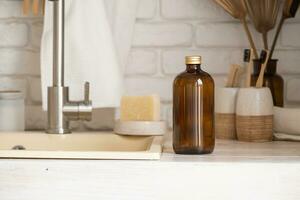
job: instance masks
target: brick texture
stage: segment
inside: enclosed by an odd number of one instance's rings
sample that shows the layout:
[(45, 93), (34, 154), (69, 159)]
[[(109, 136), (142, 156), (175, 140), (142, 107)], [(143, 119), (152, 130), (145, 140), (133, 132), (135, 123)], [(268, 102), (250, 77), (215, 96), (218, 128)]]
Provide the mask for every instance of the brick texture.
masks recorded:
[(28, 27), (25, 23), (7, 22), (8, 23), (4, 23), (0, 24), (0, 39), (1, 37), (0, 43), (0, 47), (24, 47), (28, 42)]
[[(229, 66), (234, 63), (243, 65), (243, 48), (249, 47), (242, 25), (236, 20), (231, 17), (211, 0), (141, 0), (137, 13), (137, 20), (134, 35), (132, 39), (132, 48), (127, 65), (124, 71), (125, 83), (125, 93), (134, 95), (151, 94), (156, 93), (161, 96), (162, 102), (161, 117), (167, 121), (169, 127), (172, 127), (172, 84), (175, 76), (185, 69), (184, 60), (185, 55), (201, 55), (203, 59), (203, 69), (212, 75), (217, 86), (224, 85)], [(15, 89), (23, 91), (26, 96), (26, 129), (45, 129), (46, 116), (41, 107), (40, 58), (39, 52), (42, 33), (43, 23), (41, 16), (37, 17), (32, 16), (24, 17), (22, 13), (22, 0), (0, 0), (0, 90)], [(289, 19), (285, 25), (278, 41), (278, 48), (273, 57), (279, 59), (278, 66), (278, 71), (283, 77), (285, 81), (285, 100), (288, 105), (300, 106), (300, 97), (299, 93), (300, 85), (300, 40), (299, 36), (300, 28), (300, 13), (293, 19)], [(103, 130), (112, 129), (114, 120), (119, 115), (112, 109), (98, 109), (94, 111), (93, 122), (79, 123), (72, 123), (72, 127), (78, 130)], [(249, 24), (258, 49), (262, 48), (261, 35), (255, 33), (253, 26)], [(274, 35), (273, 30), (269, 35), (270, 44)]]
[(4, 77), (0, 77), (0, 91), (11, 90), (17, 90), (23, 92), (25, 95), (27, 92), (27, 82), (25, 78), (20, 78), (12, 76), (2, 76)]
[(21, 49), (4, 48), (0, 49), (0, 74), (11, 74), (11, 75), (15, 74), (22, 75), (20, 74), (39, 75), (40, 73), (39, 63), (40, 59), (39, 56), (39, 52), (25, 49)]
[(162, 16), (163, 17), (167, 19), (182, 19), (193, 20), (197, 19), (206, 20), (215, 20), (228, 21), (232, 21), (232, 18), (226, 13), (222, 10), (219, 9), (215, 3), (210, 0), (161, 0), (161, 4), (162, 6), (161, 10)]
[(281, 41), (283, 46), (298, 47), (298, 48), (300, 47), (299, 30), (299, 23), (289, 23), (285, 25), (283, 30), (282, 35)]
[(296, 78), (291, 79), (287, 81), (287, 97), (286, 97), (288, 101), (295, 102), (299, 102), (300, 100), (300, 95), (299, 91), (300, 85), (300, 77), (296, 77)]
[(137, 23), (135, 27), (135, 32), (133, 41), (133, 45), (137, 47), (150, 47), (171, 46), (190, 46), (192, 43), (192, 26), (188, 24), (184, 23)]
[(154, 18), (158, 7), (159, 1), (157, 0), (140, 0), (140, 4), (138, 8), (137, 14), (137, 18), (140, 19), (149, 19)]
[(177, 74), (185, 70), (185, 61), (184, 57), (187, 55), (201, 55), (203, 58), (202, 63), (203, 61), (202, 67), (204, 70), (212, 74), (223, 74), (227, 73), (229, 68), (230, 64), (235, 63), (241, 63), (242, 58), (243, 56), (242, 49), (238, 49), (210, 48), (200, 48), (196, 50), (181, 50), (183, 49), (175, 50), (168, 50), (164, 52), (162, 57), (163, 61), (162, 62), (164, 73), (169, 74)]
[[(196, 39), (197, 45), (201, 47), (205, 46), (224, 47), (248, 47), (248, 41), (243, 28), (241, 24), (239, 23), (202, 23), (197, 25), (196, 34)], [(260, 39), (257, 34), (253, 34), (253, 36), (256, 41), (260, 41)]]
[(23, 17), (22, 14), (22, 1), (14, 0), (0, 0), (0, 19), (2, 18)]
[(131, 77), (126, 79), (125, 84), (126, 89), (126, 93), (130, 95), (140, 95), (155, 94), (159, 94), (162, 100), (168, 102), (172, 100), (172, 87), (173, 77), (150, 77), (144, 76), (146, 77)]
[(34, 77), (30, 77), (29, 79), (28, 77), (29, 86), (28, 95), (30, 99), (32, 102), (41, 104), (42, 102), (42, 98), (41, 83), (41, 79), (39, 78)]
[(41, 21), (36, 21), (32, 23), (31, 30), (31, 36), (30, 41), (31, 39), (31, 44), (36, 47), (40, 47), (42, 34), (43, 26), (43, 22)]
[(137, 50), (135, 51), (133, 50), (130, 55), (128, 63), (126, 67), (126, 69), (125, 73), (128, 75), (136, 75), (140, 74), (149, 75), (156, 73), (158, 63), (157, 65), (158, 56), (156, 52), (151, 50)]

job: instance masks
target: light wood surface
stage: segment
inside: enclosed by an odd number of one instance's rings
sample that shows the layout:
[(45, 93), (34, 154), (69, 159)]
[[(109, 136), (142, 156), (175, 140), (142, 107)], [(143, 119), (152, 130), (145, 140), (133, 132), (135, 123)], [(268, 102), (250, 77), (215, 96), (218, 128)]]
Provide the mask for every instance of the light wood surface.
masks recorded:
[(291, 142), (249, 143), (222, 140), (217, 142), (215, 152), (210, 155), (199, 156), (177, 155), (173, 154), (170, 141), (166, 143), (165, 152), (160, 161), (119, 161), (89, 160), (85, 161), (73, 160), (18, 160), (12, 159), (0, 160), (0, 200), (33, 200), (37, 199), (50, 200), (56, 199), (61, 200), (97, 200), (101, 199), (110, 200), (180, 200), (184, 199), (235, 200), (246, 200), (261, 199), (284, 200), (298, 200), (300, 195), (300, 144)]

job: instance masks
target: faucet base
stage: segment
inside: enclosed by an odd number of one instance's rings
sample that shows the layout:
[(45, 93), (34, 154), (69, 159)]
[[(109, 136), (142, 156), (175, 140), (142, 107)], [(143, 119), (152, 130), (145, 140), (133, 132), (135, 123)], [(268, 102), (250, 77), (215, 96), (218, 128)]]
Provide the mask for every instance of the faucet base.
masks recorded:
[(48, 87), (48, 126), (46, 132), (50, 134), (64, 134), (71, 133), (71, 131), (69, 128), (69, 123), (63, 113), (63, 107), (65, 103), (68, 99), (68, 94), (69, 92), (68, 87), (58, 87), (54, 86), (52, 87)]
[(45, 131), (47, 132), (45, 133), (50, 134), (71, 134), (72, 133), (70, 129), (49, 129)]
[(66, 134), (71, 133), (70, 125), (70, 121), (90, 121), (92, 117), (92, 102), (88, 98), (88, 84), (86, 84), (86, 93), (84, 101), (69, 101), (69, 87), (59, 86), (48, 87), (48, 127), (45, 133), (54, 134)]

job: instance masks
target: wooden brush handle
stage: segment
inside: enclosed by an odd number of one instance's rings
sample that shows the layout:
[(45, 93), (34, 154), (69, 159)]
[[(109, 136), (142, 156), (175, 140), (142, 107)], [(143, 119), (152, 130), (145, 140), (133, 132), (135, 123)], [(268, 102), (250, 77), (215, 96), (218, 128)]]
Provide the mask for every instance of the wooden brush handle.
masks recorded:
[(45, 4), (46, 2), (45, 1), (47, 0), (42, 0), (42, 14), (45, 14)]
[(23, 13), (24, 15), (28, 15), (30, 10), (30, 1), (32, 0), (24, 0), (23, 3)]
[(226, 82), (226, 87), (233, 87), (235, 78), (237, 73), (238, 67), (238, 66), (233, 64), (232, 66), (231, 64), (230, 70), (228, 75), (227, 84)]
[(270, 58), (270, 54), (268, 50), (267, 53), (267, 54), (265, 62), (262, 64), (258, 79), (257, 78), (256, 87), (259, 88), (263, 87), (264, 75), (264, 73)]
[(32, 9), (34, 15), (37, 16), (39, 13), (39, 1), (41, 0), (33, 0)]
[(243, 67), (242, 67), (238, 65), (237, 64), (237, 68), (235, 76), (233, 82), (233, 87), (239, 87), (240, 85), (240, 79), (242, 75), (244, 70)]

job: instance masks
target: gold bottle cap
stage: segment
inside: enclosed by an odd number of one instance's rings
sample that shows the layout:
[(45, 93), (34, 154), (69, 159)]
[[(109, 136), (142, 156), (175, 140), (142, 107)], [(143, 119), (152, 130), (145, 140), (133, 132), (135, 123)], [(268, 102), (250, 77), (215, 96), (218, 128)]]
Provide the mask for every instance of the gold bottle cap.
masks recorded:
[(186, 56), (185, 60), (186, 62), (186, 64), (201, 64), (201, 56)]

